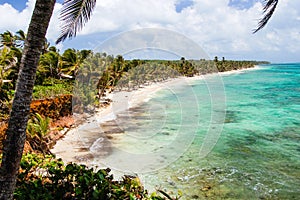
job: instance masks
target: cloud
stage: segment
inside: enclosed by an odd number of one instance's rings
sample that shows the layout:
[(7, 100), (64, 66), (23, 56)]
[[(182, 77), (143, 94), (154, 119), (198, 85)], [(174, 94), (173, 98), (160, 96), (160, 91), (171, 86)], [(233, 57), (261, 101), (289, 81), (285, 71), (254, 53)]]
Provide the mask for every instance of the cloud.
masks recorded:
[[(277, 9), (269, 24), (261, 31), (256, 34), (252, 34), (252, 30), (256, 27), (258, 21), (261, 17), (262, 5), (259, 0), (247, 0), (243, 1), (225, 0), (154, 0), (147, 1), (139, 0), (100, 0), (97, 5), (91, 19), (77, 37), (70, 42), (63, 43), (76, 46), (80, 43), (83, 48), (87, 48), (90, 43), (97, 44), (100, 42), (93, 40), (91, 36), (106, 35), (106, 38), (101, 36), (101, 40), (108, 39), (107, 33), (118, 33), (133, 30), (139, 28), (163, 28), (183, 34), (196, 42), (205, 49), (208, 54), (212, 56), (218, 55), (234, 59), (267, 59), (273, 61), (279, 61), (287, 58), (291, 61), (297, 61), (300, 48), (299, 42), (300, 19), (300, 11), (297, 9), (300, 5), (300, 1), (290, 0), (280, 1)], [(35, 0), (29, 0), (26, 8), (20, 13), (8, 4), (0, 5), (0, 14), (7, 17), (1, 17), (0, 22), (0, 31), (2, 32), (8, 29), (14, 31), (27, 28)], [(53, 41), (59, 36), (59, 22), (58, 17), (61, 4), (57, 3), (54, 12), (47, 35), (50, 40)], [(177, 12), (179, 4), (183, 5), (179, 12)]]
[[(21, 29), (22, 30), (27, 31), (31, 17), (34, 7), (36, 0), (28, 0), (24, 9), (20, 11), (16, 9), (11, 5), (7, 3), (0, 5), (0, 11), (1, 15), (0, 20), (0, 31), (1, 33), (7, 30), (12, 31), (10, 32), (15, 32)], [(58, 17), (59, 11), (62, 5), (58, 3), (57, 3), (54, 10), (53, 15), (51, 19), (50, 26), (47, 33), (47, 37), (51, 39), (58, 37), (59, 31), (59, 22)]]
[(176, 13), (174, 1), (172, 0), (159, 0), (153, 1), (131, 0), (113, 0), (115, 1), (108, 0), (104, 0), (98, 3), (94, 14), (93, 15), (91, 20), (80, 34), (85, 34), (97, 32), (100, 30), (104, 31), (113, 31), (117, 30), (122, 31), (141, 27), (158, 26), (164, 26), (170, 24), (176, 23), (178, 19), (178, 14)]
[(5, 32), (3, 31), (9, 30), (15, 32), (21, 29), (26, 30), (29, 24), (29, 20), (30, 20), (33, 9), (34, 8), (35, 0), (29, 0), (26, 4), (26, 8), (22, 11), (20, 12), (7, 3), (0, 5), (0, 11), (1, 15), (0, 20), (0, 32)]
[(59, 19), (59, 14), (62, 7), (62, 4), (58, 3), (56, 3), (54, 9), (50, 22), (46, 37), (52, 41), (52, 42), (56, 40), (59, 37), (60, 33), (60, 25), (61, 23)]

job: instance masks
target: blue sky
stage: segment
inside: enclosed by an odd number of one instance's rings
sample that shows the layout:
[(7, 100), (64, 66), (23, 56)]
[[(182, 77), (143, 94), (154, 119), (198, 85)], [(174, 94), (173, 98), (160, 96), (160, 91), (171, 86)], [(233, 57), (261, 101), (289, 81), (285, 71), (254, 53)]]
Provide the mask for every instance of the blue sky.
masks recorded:
[[(76, 38), (66, 41), (58, 47), (62, 49), (72, 47), (81, 49), (83, 48), (94, 49), (104, 41), (108, 40), (114, 35), (137, 29), (146, 28), (157, 28), (170, 30), (183, 35), (199, 44), (208, 55), (212, 58), (216, 55), (220, 57), (224, 56), (228, 59), (247, 59), (268, 60), (274, 62), (299, 62), (300, 40), (300, 11), (296, 8), (300, 8), (300, 1), (290, 0), (281, 0), (275, 13), (272, 19), (266, 28), (256, 34), (252, 34), (252, 30), (256, 27), (258, 20), (261, 16), (262, 10), (262, 0), (152, 0), (146, 1), (142, 0), (99, 0), (92, 18)], [(34, 5), (35, 0), (0, 0), (0, 33), (9, 30), (14, 32), (20, 29), (26, 30), (29, 22)], [(59, 22), (58, 17), (61, 6), (62, 0), (58, 0), (56, 5), (47, 35), (47, 37), (52, 44), (59, 35)]]
[(230, 6), (235, 7), (239, 9), (247, 9), (251, 8), (254, 4), (258, 2), (262, 2), (262, 0), (230, 0), (228, 4)]
[[(0, 4), (8, 3), (10, 4), (19, 11), (21, 11), (26, 8), (26, 6), (27, 0), (0, 0)], [(57, 0), (57, 2), (61, 3), (64, 1), (62, 0)]]
[(194, 2), (191, 0), (187, 0), (183, 1), (179, 1), (175, 3), (176, 8), (176, 12), (180, 12), (186, 8), (191, 7), (189, 6), (193, 6)]

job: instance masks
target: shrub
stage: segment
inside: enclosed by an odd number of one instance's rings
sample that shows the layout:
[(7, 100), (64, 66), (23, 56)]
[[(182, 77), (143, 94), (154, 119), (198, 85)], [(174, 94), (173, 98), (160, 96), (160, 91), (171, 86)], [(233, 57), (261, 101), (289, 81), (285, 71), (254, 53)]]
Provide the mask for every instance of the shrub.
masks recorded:
[(73, 86), (68, 84), (56, 84), (47, 86), (42, 85), (38, 85), (34, 87), (34, 91), (33, 96), (34, 99), (42, 99), (54, 97), (61, 95), (69, 94), (73, 94), (72, 93)]
[(42, 199), (45, 200), (68, 199), (79, 199), (100, 200), (110, 199), (115, 200), (119, 199), (126, 200), (143, 200), (153, 200), (174, 199), (178, 199), (178, 197), (172, 199), (167, 193), (160, 191), (163, 196), (161, 196), (156, 193), (148, 194), (147, 190), (144, 189), (137, 177), (124, 176), (122, 180), (119, 181), (113, 180), (113, 176), (110, 173), (110, 169), (101, 169), (97, 171), (84, 165), (80, 165), (72, 163), (65, 166), (61, 159), (56, 159), (52, 156), (48, 155), (44, 156), (35, 154), (25, 154), (22, 159), (20, 171), (17, 180), (17, 186), (13, 197), (18, 200)]

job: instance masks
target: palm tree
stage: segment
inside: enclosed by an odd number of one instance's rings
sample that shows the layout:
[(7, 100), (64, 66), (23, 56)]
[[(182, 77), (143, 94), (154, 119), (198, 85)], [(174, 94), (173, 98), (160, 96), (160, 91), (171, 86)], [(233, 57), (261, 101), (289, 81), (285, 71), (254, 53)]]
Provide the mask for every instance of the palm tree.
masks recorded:
[(8, 47), (10, 48), (15, 46), (15, 38), (12, 32), (8, 31), (5, 32), (0, 34), (0, 47)]
[(41, 55), (38, 68), (38, 72), (43, 76), (41, 77), (47, 77), (58, 78), (61, 71), (59, 66), (60, 54), (55, 51), (50, 51)]
[(12, 32), (8, 31), (5, 32), (0, 34), (0, 47), (18, 48), (22, 48), (24, 46), (24, 42), (26, 37), (26, 35), (23, 30), (18, 30), (15, 35)]
[(1, 90), (2, 84), (6, 82), (11, 82), (11, 80), (4, 80), (9, 74), (9, 73), (16, 64), (18, 60), (18, 58), (14, 56), (13, 52), (12, 54), (10, 48), (6, 47), (5, 47), (0, 50), (0, 92)]
[(110, 76), (112, 79), (112, 81), (111, 86), (115, 86), (120, 78), (122, 77), (122, 75), (125, 71), (125, 65), (124, 58), (120, 55), (118, 55), (114, 60), (112, 64), (110, 66), (109, 65), (107, 70), (110, 75)]
[[(17, 82), (16, 90), (14, 98), (7, 131), (6, 132), (6, 140), (4, 141), (2, 162), (0, 172), (0, 200), (9, 200), (13, 199), (13, 194), (16, 183), (16, 177), (18, 172), (26, 138), (26, 130), (28, 118), (37, 68), (40, 56), (45, 40), (45, 36), (53, 11), (56, 0), (50, 0), (46, 1), (42, 0), (36, 0), (36, 3), (28, 30), (21, 62), (21, 67)], [(62, 33), (57, 42), (61, 42), (69, 37), (75, 36), (77, 31), (79, 30), (90, 17), (96, 2), (96, 0), (65, 0), (63, 9), (62, 10), (61, 19), (67, 23), (62, 28)]]
[(7, 104), (9, 101), (10, 97), (9, 93), (12, 88), (13, 88), (13, 83), (12, 85), (13, 80), (12, 80), (10, 75), (13, 73), (14, 73), (14, 67), (16, 66), (18, 59), (12, 52), (10, 48), (6, 47), (5, 47), (1, 49), (0, 50), (0, 103), (1, 109), (2, 111), (4, 107), (7, 108), (8, 108)]
[[(36, 3), (28, 30), (21, 62), (21, 67), (18, 78), (15, 95), (13, 102), (12, 110), (10, 114), (9, 124), (6, 133), (6, 138), (3, 149), (3, 155), (0, 172), (0, 200), (9, 200), (13, 199), (13, 193), (16, 183), (16, 176), (18, 171), (26, 137), (26, 129), (35, 78), (40, 55), (45, 41), (45, 36), (54, 7), (56, 0), (50, 0), (46, 1), (42, 0), (36, 0)], [(66, 23), (62, 27), (62, 32), (56, 43), (61, 42), (70, 37), (76, 36), (76, 32), (80, 30), (89, 19), (97, 0), (65, 0), (60, 19)], [(260, 23), (257, 31), (261, 29), (268, 21), (275, 10), (278, 0), (267, 0), (265, 8), (266, 15)]]
[[(20, 65), (20, 61), (22, 56), (22, 50), (25, 39), (25, 35), (24, 31), (20, 30), (18, 31), (17, 31), (15, 35), (9, 31), (3, 32), (5, 33), (0, 34), (0, 49), (4, 51), (2, 51), (2, 56), (6, 53), (4, 52), (9, 52), (9, 56), (14, 57), (16, 61), (14, 61), (14, 65), (10, 65), (11, 72), (8, 77), (11, 81), (12, 79), (13, 86), (15, 86)], [(2, 59), (7, 59), (5, 58), (4, 58)]]
[(17, 83), (15, 96), (13, 101), (12, 110), (10, 116), (8, 128), (6, 132), (6, 139), (4, 142), (3, 153), (3, 157), (1, 165), (0, 178), (0, 199), (13, 199), (13, 193), (16, 182), (16, 175), (17, 175), (26, 137), (26, 130), (30, 106), (35, 78), (36, 71), (45, 36), (55, 3), (55, 0), (44, 1), (42, 0), (37, 0), (28, 31), (28, 33), (21, 62), (21, 67)]
[(81, 64), (83, 64), (84, 60), (88, 57), (91, 52), (90, 50), (83, 50), (79, 51), (74, 49), (67, 49), (63, 54), (61, 57), (60, 61), (60, 65), (64, 68), (61, 69), (61, 75), (63, 76), (67, 75), (74, 78), (77, 73)]

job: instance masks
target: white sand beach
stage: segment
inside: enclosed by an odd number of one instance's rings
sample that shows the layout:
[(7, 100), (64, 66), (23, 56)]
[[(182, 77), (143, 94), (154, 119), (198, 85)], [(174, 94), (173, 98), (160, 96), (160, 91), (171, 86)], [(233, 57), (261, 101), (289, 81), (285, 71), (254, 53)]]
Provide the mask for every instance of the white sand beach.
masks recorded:
[[(218, 75), (228, 75), (238, 73), (242, 73), (243, 71), (256, 69), (259, 67), (232, 71), (213, 74), (209, 74), (192, 77), (181, 77), (168, 80), (164, 82), (154, 83), (142, 87), (137, 90), (127, 92), (129, 91), (113, 92), (108, 97), (113, 101), (110, 105), (97, 111), (94, 115), (86, 119), (84, 122), (68, 131), (66, 135), (60, 140), (59, 140), (51, 151), (58, 158), (62, 158), (65, 163), (74, 162), (88, 165), (89, 166), (93, 166), (91, 161), (95, 155), (98, 158), (102, 156), (106, 156), (111, 153), (111, 139), (117, 134), (122, 134), (123, 130), (118, 129), (114, 121), (114, 120), (118, 114), (127, 110), (135, 107), (152, 98), (155, 93), (162, 89), (165, 89), (178, 84), (190, 84), (194, 81)], [(105, 126), (100, 126), (100, 124), (105, 124)]]
[[(62, 158), (64, 162), (75, 162), (85, 164), (89, 166), (91, 165), (90, 161), (96, 152), (98, 156), (104, 156), (110, 153), (110, 143), (107, 138), (107, 130), (103, 130), (99, 125), (105, 123), (108, 127), (108, 129), (114, 125), (113, 121), (119, 113), (123, 112), (131, 108), (133, 108), (151, 99), (154, 94), (160, 90), (177, 84), (181, 84), (190, 80), (203, 79), (201, 75), (192, 79), (184, 77), (177, 78), (168, 80), (164, 82), (154, 83), (142, 87), (137, 90), (129, 91), (124, 91), (114, 92), (108, 95), (107, 98), (111, 99), (112, 103), (108, 106), (100, 109), (92, 116), (86, 119), (86, 121), (68, 131), (66, 135), (62, 139), (58, 141), (51, 151), (58, 158)], [(122, 133), (122, 130), (113, 130), (108, 132), (115, 132), (113, 134)], [(94, 148), (101, 148), (101, 150)], [(99, 155), (99, 151), (102, 155)]]

